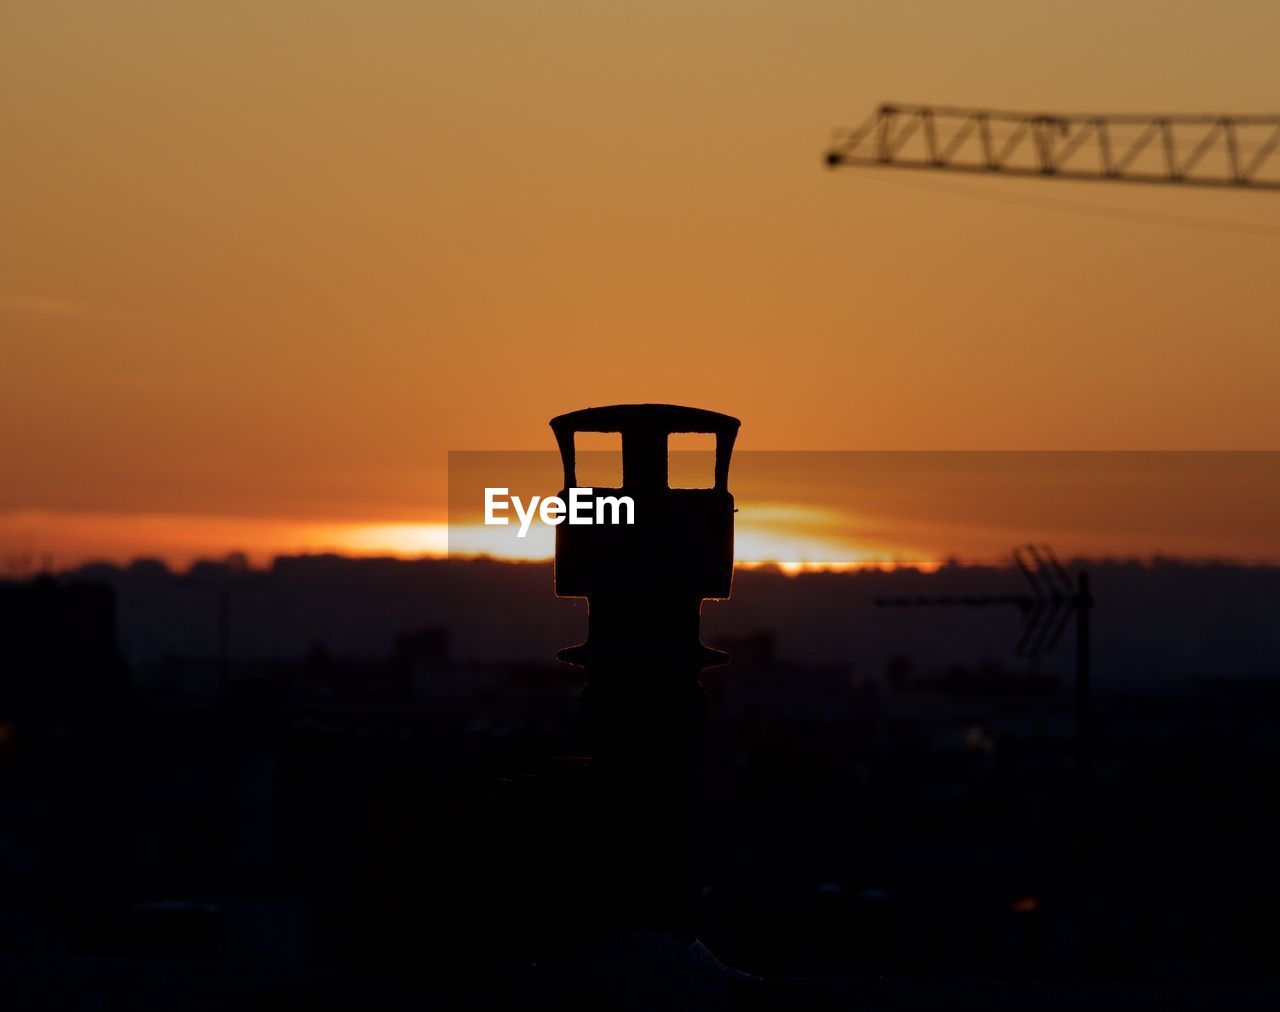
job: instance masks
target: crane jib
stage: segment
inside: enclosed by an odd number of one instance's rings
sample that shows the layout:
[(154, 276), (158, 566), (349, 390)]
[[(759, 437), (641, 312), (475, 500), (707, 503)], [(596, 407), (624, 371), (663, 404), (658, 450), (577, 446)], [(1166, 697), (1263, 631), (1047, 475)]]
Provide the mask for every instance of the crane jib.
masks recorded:
[(1280, 158), (1273, 157), (1280, 146), (1280, 115), (1094, 114), (1054, 114), (884, 103), (856, 129), (837, 131), (825, 156), (827, 166), (887, 167), (1037, 177), (1280, 190)]

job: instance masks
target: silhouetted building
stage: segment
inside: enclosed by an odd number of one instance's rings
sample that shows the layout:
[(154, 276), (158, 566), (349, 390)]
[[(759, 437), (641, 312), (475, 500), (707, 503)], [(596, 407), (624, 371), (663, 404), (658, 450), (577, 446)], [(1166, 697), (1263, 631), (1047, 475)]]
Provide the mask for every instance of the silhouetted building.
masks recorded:
[(22, 583), (0, 585), (0, 709), (3, 716), (30, 716), (92, 710), (123, 697), (126, 683), (116, 644), (115, 597), (106, 585), (83, 583), (60, 584), (49, 576)]

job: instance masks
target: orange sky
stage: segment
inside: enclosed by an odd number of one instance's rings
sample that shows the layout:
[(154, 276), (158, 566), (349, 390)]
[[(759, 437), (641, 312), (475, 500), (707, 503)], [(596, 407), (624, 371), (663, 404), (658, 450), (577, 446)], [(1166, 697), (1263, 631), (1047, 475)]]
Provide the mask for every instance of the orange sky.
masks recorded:
[(589, 404), (645, 400), (693, 403), (742, 416), (743, 449), (1018, 448), (1278, 448), (1277, 237), (1122, 221), (1064, 209), (1054, 203), (1280, 228), (1280, 195), (828, 171), (819, 166), (830, 127), (858, 122), (880, 99), (1087, 111), (1278, 111), (1280, 71), (1272, 55), (1280, 8), (1270, 3), (540, 3), (439, 4), (290, 2), (198, 4), (21, 0), (0, 7), (0, 376), (0, 552), (44, 516), (34, 550), (61, 552), (60, 538), (113, 523), (140, 532), (139, 551), (160, 550), (155, 522), (260, 525), (443, 523), (448, 449), (549, 448), (548, 417)]
[[(948, 558), (986, 562), (1007, 560), (1011, 545), (1050, 540), (1063, 555), (1147, 559), (1156, 555), (1280, 563), (1280, 452), (1083, 452), (737, 451), (729, 475), (735, 498), (736, 555), (741, 562), (777, 561), (815, 565), (936, 564)], [(484, 526), (485, 488), (504, 487), (528, 505), (532, 497), (556, 494), (562, 477), (558, 453), (464, 452), (450, 454), (448, 548), (455, 555), (483, 551), (506, 557), (549, 557), (555, 530), (534, 521), (521, 538), (517, 525)], [(714, 453), (672, 453), (672, 487), (709, 487), (712, 483)], [(588, 452), (578, 458), (578, 481), (588, 471), (621, 473), (619, 455)], [(645, 522), (637, 500), (635, 523)]]

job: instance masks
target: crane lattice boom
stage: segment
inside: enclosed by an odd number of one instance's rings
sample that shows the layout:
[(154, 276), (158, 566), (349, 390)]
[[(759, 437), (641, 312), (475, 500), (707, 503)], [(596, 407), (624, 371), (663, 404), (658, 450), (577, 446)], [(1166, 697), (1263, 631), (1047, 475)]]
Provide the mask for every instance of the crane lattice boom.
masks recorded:
[(861, 166), (943, 170), (1071, 179), (1253, 188), (1280, 190), (1280, 158), (1272, 158), (1280, 144), (1280, 115), (1061, 115), (919, 105), (883, 104), (857, 129), (837, 132), (825, 159), (828, 166)]

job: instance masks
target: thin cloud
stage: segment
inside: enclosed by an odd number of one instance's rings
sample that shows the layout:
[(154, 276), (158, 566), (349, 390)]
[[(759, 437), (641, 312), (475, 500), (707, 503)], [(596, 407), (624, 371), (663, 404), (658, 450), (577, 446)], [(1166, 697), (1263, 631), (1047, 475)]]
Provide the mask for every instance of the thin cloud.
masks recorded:
[(67, 318), (83, 315), (83, 308), (73, 300), (55, 296), (0, 292), (0, 308), (25, 315), (52, 318)]

